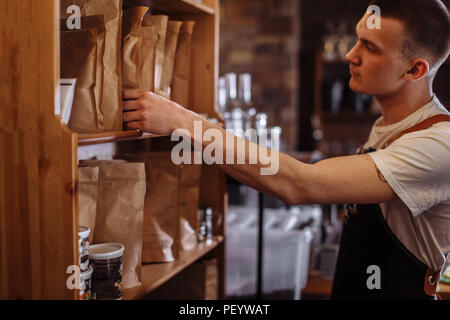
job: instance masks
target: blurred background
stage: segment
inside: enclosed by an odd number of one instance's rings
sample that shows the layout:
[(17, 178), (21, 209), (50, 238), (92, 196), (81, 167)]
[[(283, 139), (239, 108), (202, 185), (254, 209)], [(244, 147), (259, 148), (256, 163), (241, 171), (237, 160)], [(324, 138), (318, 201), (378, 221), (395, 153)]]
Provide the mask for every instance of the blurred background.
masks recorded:
[[(352, 92), (347, 85), (350, 78), (345, 56), (355, 42), (355, 26), (365, 12), (370, 1), (366, 0), (335, 1), (331, 0), (221, 0), (219, 104), (229, 130), (252, 127), (274, 129), (281, 138), (281, 149), (300, 160), (311, 163), (329, 157), (353, 154), (368, 137), (371, 126), (380, 115), (380, 109), (371, 97)], [(230, 206), (227, 215), (226, 261), (227, 265), (227, 296), (232, 299), (262, 298), (271, 299), (329, 299), (342, 223), (343, 206), (304, 206), (288, 207), (280, 201), (261, 194), (230, 179), (228, 185)], [(445, 107), (450, 108), (450, 60), (441, 68), (435, 81), (435, 92)], [(258, 227), (262, 231), (262, 237), (258, 238)], [(449, 8), (450, 0), (443, 0)]]
[[(220, 73), (250, 73), (253, 81), (252, 96), (252, 103), (258, 111), (267, 113), (269, 126), (280, 126), (282, 130), (282, 138), (287, 150), (312, 151), (320, 147), (328, 154), (354, 153), (354, 147), (365, 140), (371, 125), (378, 115), (378, 110), (370, 107), (370, 98), (354, 95), (348, 88), (348, 66), (343, 59), (353, 40), (355, 26), (367, 8), (369, 0), (346, 0), (344, 5), (342, 1), (322, 0), (221, 0), (220, 63)], [(435, 83), (435, 90), (442, 103), (450, 107), (450, 63), (448, 62), (440, 70)], [(443, 1), (449, 8), (450, 0)]]

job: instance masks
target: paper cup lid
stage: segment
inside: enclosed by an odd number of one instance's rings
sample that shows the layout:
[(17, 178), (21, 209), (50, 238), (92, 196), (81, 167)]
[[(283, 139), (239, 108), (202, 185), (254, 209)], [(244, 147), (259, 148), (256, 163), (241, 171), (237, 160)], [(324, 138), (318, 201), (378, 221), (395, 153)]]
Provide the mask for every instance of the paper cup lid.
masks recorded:
[(93, 272), (93, 267), (91, 266), (90, 265), (88, 270), (80, 274), (82, 280), (85, 280), (90, 278)]
[(112, 259), (117, 258), (123, 255), (124, 249), (124, 248), (123, 244), (117, 243), (105, 243), (103, 244), (98, 244), (90, 246), (90, 251), (89, 255), (90, 259), (97, 260), (101, 260)]
[(79, 231), (78, 233), (79, 237), (83, 238), (87, 238), (89, 236), (90, 230), (88, 227), (81, 226), (79, 227)]

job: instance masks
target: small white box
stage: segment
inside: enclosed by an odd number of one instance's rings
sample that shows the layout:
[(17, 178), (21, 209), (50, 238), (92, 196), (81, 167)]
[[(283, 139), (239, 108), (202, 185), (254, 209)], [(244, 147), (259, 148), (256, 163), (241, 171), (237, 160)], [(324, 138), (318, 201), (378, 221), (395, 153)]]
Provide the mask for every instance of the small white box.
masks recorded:
[(75, 88), (77, 79), (60, 79), (60, 95), (61, 115), (61, 119), (63, 123), (68, 124), (70, 120), (71, 113), (74, 96)]

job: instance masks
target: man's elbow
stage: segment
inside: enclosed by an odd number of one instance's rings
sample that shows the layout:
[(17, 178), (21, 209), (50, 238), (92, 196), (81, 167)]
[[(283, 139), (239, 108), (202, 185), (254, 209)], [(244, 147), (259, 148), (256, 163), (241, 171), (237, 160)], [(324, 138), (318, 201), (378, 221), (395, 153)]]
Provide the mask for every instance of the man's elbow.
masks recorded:
[(307, 204), (307, 199), (303, 196), (303, 192), (300, 188), (296, 187), (289, 189), (282, 193), (280, 197), (281, 200), (288, 205), (292, 206), (296, 205)]

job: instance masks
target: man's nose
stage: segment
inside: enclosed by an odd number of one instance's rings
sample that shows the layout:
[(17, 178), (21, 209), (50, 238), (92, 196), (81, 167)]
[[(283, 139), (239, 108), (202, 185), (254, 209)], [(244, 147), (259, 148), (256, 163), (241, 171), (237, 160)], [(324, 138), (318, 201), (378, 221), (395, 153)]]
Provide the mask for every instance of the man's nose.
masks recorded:
[(350, 63), (355, 65), (359, 65), (361, 62), (360, 55), (359, 57), (358, 50), (358, 42), (346, 55), (346, 61)]

